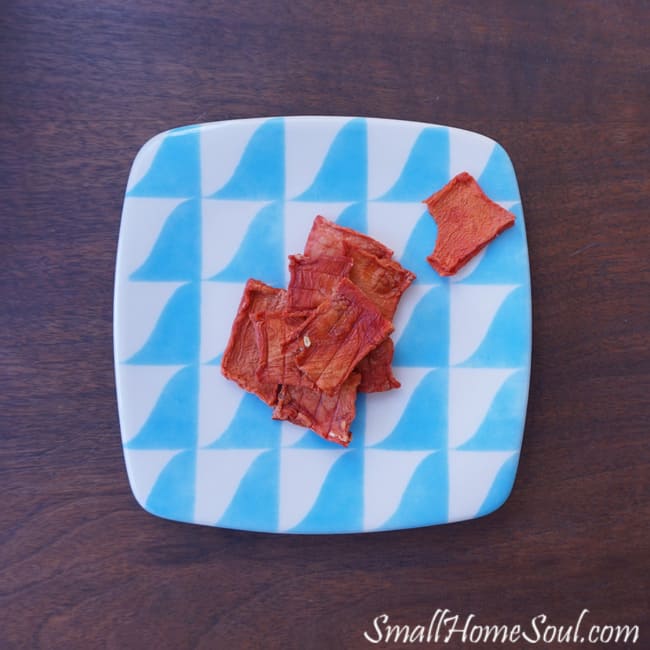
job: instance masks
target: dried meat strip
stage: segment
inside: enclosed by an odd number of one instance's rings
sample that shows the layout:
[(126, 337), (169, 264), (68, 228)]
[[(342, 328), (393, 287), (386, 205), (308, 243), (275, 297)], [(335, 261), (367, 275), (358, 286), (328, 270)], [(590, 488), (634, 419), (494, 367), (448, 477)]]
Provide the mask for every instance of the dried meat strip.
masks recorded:
[(350, 374), (359, 361), (386, 339), (393, 330), (393, 326), (365, 294), (348, 279), (344, 278), (340, 281), (331, 297), (320, 305), (297, 331), (293, 333), (288, 342), (295, 338), (302, 339), (304, 346), (296, 355), (297, 365), (320, 389), (330, 394), (335, 392)]
[(345, 243), (354, 244), (359, 248), (378, 257), (392, 257), (393, 251), (377, 240), (349, 228), (338, 225), (318, 214), (314, 221), (305, 246), (304, 254), (316, 257), (323, 255), (345, 255)]
[(353, 263), (351, 258), (343, 256), (320, 255), (316, 257), (304, 255), (289, 255), (290, 280), (288, 288), (288, 298), (289, 308), (298, 310), (311, 309), (315, 308), (329, 296), (340, 279), (348, 276)]
[[(345, 251), (354, 261), (349, 277), (373, 302), (387, 319), (392, 320), (402, 295), (414, 280), (416, 276), (396, 261), (388, 258), (380, 258), (350, 243), (345, 243)], [(356, 366), (362, 377), (359, 392), (380, 392), (400, 387), (399, 381), (394, 377), (391, 367), (394, 349), (393, 342), (389, 338), (373, 350)]]
[(350, 280), (367, 295), (387, 319), (392, 319), (402, 295), (414, 280), (416, 276), (396, 261), (389, 258), (380, 258), (358, 247), (354, 243), (346, 242), (344, 246), (346, 253), (353, 261), (353, 265), (350, 271)]
[(400, 382), (395, 378), (392, 372), (392, 363), (394, 352), (394, 345), (392, 339), (389, 337), (376, 348), (369, 352), (357, 365), (355, 370), (361, 374), (361, 380), (358, 388), (359, 392), (370, 393), (387, 391), (401, 386)]
[(259, 362), (257, 370), (257, 378), (262, 383), (286, 384), (296, 386), (305, 385), (314, 387), (313, 383), (299, 370), (296, 364), (295, 356), (300, 347), (300, 341), (294, 341), (292, 345), (286, 347), (285, 343), (290, 333), (303, 324), (312, 312), (306, 311), (295, 312), (277, 311), (253, 313), (251, 317), (255, 333), (259, 358)]
[(424, 201), (438, 226), (438, 233), (433, 253), (426, 258), (433, 268), (442, 276), (453, 275), (484, 247), (502, 232), (514, 224), (515, 216), (491, 200), (486, 196), (474, 178), (466, 172), (462, 172), (453, 178), (448, 184)]
[(222, 373), (225, 377), (234, 381), (244, 389), (255, 394), (268, 404), (273, 406), (277, 401), (278, 383), (261, 382), (256, 375), (259, 363), (259, 356), (254, 327), (250, 318), (251, 314), (268, 310), (282, 310), (286, 305), (286, 291), (272, 287), (258, 280), (250, 279), (246, 284), (233, 325), (228, 343), (222, 357), (221, 368)]
[(353, 372), (344, 382), (336, 393), (329, 395), (321, 391), (302, 386), (293, 386), (283, 385), (280, 391), (277, 404), (273, 411), (272, 418), (280, 420), (287, 420), (295, 424), (309, 428), (319, 435), (326, 439), (337, 443), (343, 446), (347, 446), (351, 440), (350, 426), (356, 415), (356, 399), (357, 387), (361, 379), (359, 373)]

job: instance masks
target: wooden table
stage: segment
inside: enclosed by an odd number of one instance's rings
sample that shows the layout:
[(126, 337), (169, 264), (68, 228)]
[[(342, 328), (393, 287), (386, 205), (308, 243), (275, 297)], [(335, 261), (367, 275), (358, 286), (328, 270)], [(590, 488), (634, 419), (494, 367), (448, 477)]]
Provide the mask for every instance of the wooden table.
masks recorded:
[[(588, 608), (583, 625), (641, 624), (638, 647), (648, 647), (649, 384), (649, 235), (648, 202), (649, 8), (647, 2), (501, 2), (490, 3), (258, 2), (113, 1), (108, 2), (6, 1), (0, 17), (0, 179), (2, 213), (1, 380), (0, 648), (373, 648), (362, 633), (377, 639), (374, 618), (386, 612), (391, 623), (426, 625), (439, 607), (482, 624), (522, 624), (543, 613), (555, 625), (571, 625)], [(149, 516), (135, 503), (126, 480), (117, 419), (112, 360), (113, 271), (123, 191), (132, 157), (147, 137), (172, 126), (237, 117), (286, 114), (371, 115), (454, 125), (494, 136), (509, 151), (518, 173), (528, 228), (534, 303), (533, 371), (523, 453), (513, 495), (502, 509), (485, 519), (410, 531), (338, 537), (265, 535), (177, 524)], [(446, 647), (460, 647), (459, 635)]]

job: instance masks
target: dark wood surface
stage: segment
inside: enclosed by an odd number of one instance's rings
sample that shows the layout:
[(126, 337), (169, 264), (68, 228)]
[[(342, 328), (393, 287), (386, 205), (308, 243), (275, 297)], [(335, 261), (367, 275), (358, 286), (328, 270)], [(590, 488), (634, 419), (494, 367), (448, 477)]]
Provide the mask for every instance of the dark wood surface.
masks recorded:
[[(591, 624), (641, 624), (639, 647), (648, 647), (649, 399), (649, 198), (650, 12), (648, 2), (446, 2), (442, 3), (141, 1), (141, 2), (4, 1), (0, 14), (0, 157), (2, 282), (0, 400), (0, 648), (372, 648), (362, 637), (378, 614), (388, 613), (392, 623), (425, 624), (438, 607), (476, 616), (481, 624), (526, 623), (542, 612), (555, 624), (572, 624), (585, 607)], [(228, 118), (288, 114), (370, 115), (449, 124), (485, 133), (505, 145), (517, 169), (528, 228), (534, 304), (534, 361), (523, 453), (513, 495), (501, 510), (482, 520), (409, 531), (342, 537), (263, 535), (177, 524), (148, 516), (131, 497), (122, 458), (112, 368), (112, 300), (114, 263), (121, 206), (129, 166), (137, 150), (151, 135), (174, 126)]]

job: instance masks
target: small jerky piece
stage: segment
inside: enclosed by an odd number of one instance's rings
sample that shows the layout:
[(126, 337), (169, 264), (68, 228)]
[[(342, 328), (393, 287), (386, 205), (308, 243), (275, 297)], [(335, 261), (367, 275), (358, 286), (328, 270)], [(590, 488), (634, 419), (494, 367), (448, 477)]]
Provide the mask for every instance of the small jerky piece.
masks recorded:
[(387, 338), (394, 328), (391, 322), (383, 316), (379, 310), (365, 294), (348, 279), (340, 280), (334, 294), (313, 311), (311, 316), (288, 338), (287, 345), (294, 339), (301, 338), (306, 344), (296, 355), (296, 361), (299, 368), (323, 391), (332, 394), (339, 388), (360, 360)]
[(368, 393), (387, 391), (401, 386), (400, 382), (394, 377), (391, 366), (394, 352), (394, 345), (392, 339), (389, 337), (362, 359), (357, 365), (355, 370), (361, 374), (361, 381), (358, 387), (358, 391)]
[(305, 343), (301, 340), (296, 340), (290, 346), (285, 346), (285, 341), (291, 332), (301, 325), (312, 312), (306, 311), (294, 312), (276, 311), (255, 313), (250, 316), (254, 328), (259, 356), (259, 362), (257, 370), (257, 379), (264, 384), (287, 384), (295, 386), (303, 385), (314, 386), (303, 374), (296, 365), (295, 355)]
[(396, 261), (389, 258), (380, 258), (360, 248), (354, 243), (346, 243), (344, 245), (347, 255), (352, 258), (354, 263), (350, 272), (350, 280), (367, 295), (387, 319), (392, 319), (397, 308), (400, 298), (416, 277), (413, 273), (402, 266)]
[(283, 385), (278, 396), (278, 402), (274, 409), (272, 417), (279, 420), (287, 420), (295, 424), (309, 428), (327, 440), (335, 442), (343, 446), (347, 446), (351, 439), (350, 425), (354, 419), (356, 413), (355, 402), (358, 385), (361, 379), (359, 373), (353, 372), (345, 381), (337, 392), (331, 395), (302, 386), (298, 387), (294, 386)]
[(273, 405), (277, 402), (278, 385), (274, 383), (261, 382), (257, 376), (257, 370), (259, 363), (259, 356), (253, 323), (249, 320), (251, 314), (257, 312), (282, 309), (286, 306), (286, 291), (269, 286), (262, 282), (254, 279), (248, 279), (232, 328), (229, 340), (222, 357), (221, 368), (222, 373), (225, 377), (234, 381), (244, 389), (255, 394), (269, 405)]
[(472, 176), (466, 172), (462, 172), (452, 179), (448, 184), (424, 201), (438, 226), (438, 235), (433, 253), (426, 258), (433, 268), (442, 276), (453, 275), (483, 248), (503, 231), (514, 224), (514, 215), (489, 199)]
[(303, 310), (315, 308), (329, 296), (340, 279), (348, 276), (353, 263), (351, 258), (343, 256), (320, 255), (316, 257), (301, 255), (289, 255), (290, 280), (288, 290), (288, 302), (291, 309)]
[(344, 243), (354, 244), (359, 248), (378, 257), (392, 257), (393, 251), (380, 242), (366, 235), (345, 227), (335, 224), (319, 214), (314, 221), (306, 243), (304, 253), (311, 256), (316, 257), (323, 255), (345, 255)]

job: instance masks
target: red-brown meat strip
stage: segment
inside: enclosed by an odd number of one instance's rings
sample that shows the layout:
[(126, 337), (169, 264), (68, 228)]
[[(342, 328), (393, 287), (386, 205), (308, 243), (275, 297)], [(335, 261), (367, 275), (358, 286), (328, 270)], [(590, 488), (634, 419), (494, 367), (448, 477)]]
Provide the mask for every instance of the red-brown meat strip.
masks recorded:
[(295, 340), (289, 345), (285, 345), (286, 340), (291, 332), (301, 325), (311, 313), (306, 311), (296, 312), (272, 311), (253, 313), (251, 317), (255, 332), (259, 357), (259, 363), (257, 371), (257, 378), (262, 383), (287, 384), (295, 386), (304, 385), (314, 387), (313, 383), (305, 377), (296, 364), (295, 356), (300, 347), (300, 340)]
[[(402, 295), (415, 278), (414, 274), (400, 265), (397, 261), (387, 258), (379, 258), (351, 243), (344, 243), (346, 252), (354, 261), (349, 277), (374, 303), (385, 317), (392, 320)], [(400, 387), (400, 384), (394, 376), (391, 367), (394, 349), (393, 342), (389, 338), (368, 354), (357, 367), (362, 376), (359, 392), (380, 392)]]
[(331, 395), (305, 387), (299, 387), (283, 385), (280, 391), (277, 404), (273, 411), (272, 418), (280, 420), (287, 420), (295, 424), (309, 428), (324, 438), (344, 446), (348, 445), (351, 439), (350, 424), (354, 419), (356, 412), (355, 400), (360, 377), (359, 373), (353, 372), (343, 383), (339, 390)]
[(384, 318), (379, 310), (362, 291), (348, 279), (341, 279), (335, 291), (330, 298), (323, 302), (291, 337), (301, 339), (305, 347), (296, 354), (297, 365), (322, 391), (332, 394), (339, 388), (360, 360), (387, 338), (393, 330), (393, 325), (388, 319)]
[(395, 378), (392, 372), (392, 363), (394, 352), (394, 345), (392, 339), (389, 337), (376, 348), (367, 354), (357, 365), (355, 370), (361, 374), (361, 381), (358, 388), (359, 392), (371, 393), (387, 391), (401, 386), (400, 382)]
[(380, 258), (360, 248), (354, 243), (345, 242), (344, 246), (346, 253), (353, 261), (349, 276), (351, 281), (362, 290), (379, 309), (386, 319), (392, 319), (394, 315), (401, 296), (414, 280), (415, 276), (412, 272), (406, 269), (396, 261), (389, 258)]
[(233, 380), (244, 389), (255, 394), (268, 404), (273, 406), (277, 401), (278, 385), (274, 383), (261, 382), (257, 377), (257, 370), (259, 362), (259, 357), (254, 328), (253, 324), (249, 318), (252, 313), (270, 310), (282, 310), (286, 305), (286, 291), (269, 286), (262, 282), (251, 278), (247, 283), (232, 327), (231, 334), (222, 358), (221, 367), (222, 374), (227, 378)]
[(475, 179), (468, 172), (462, 172), (453, 178), (448, 184), (424, 201), (438, 226), (438, 233), (433, 253), (427, 259), (431, 266), (442, 276), (453, 275), (481, 250), (502, 232), (513, 225), (515, 220), (514, 215), (487, 197)]
[(353, 263), (350, 257), (340, 256), (321, 255), (317, 257), (302, 255), (289, 255), (290, 280), (288, 290), (288, 301), (290, 309), (302, 310), (315, 308), (329, 296), (340, 279), (348, 276)]
[(344, 243), (354, 244), (358, 247), (378, 257), (392, 257), (393, 251), (380, 242), (368, 236), (346, 227), (340, 226), (318, 214), (314, 221), (305, 246), (304, 254), (316, 257), (323, 255), (345, 255)]

